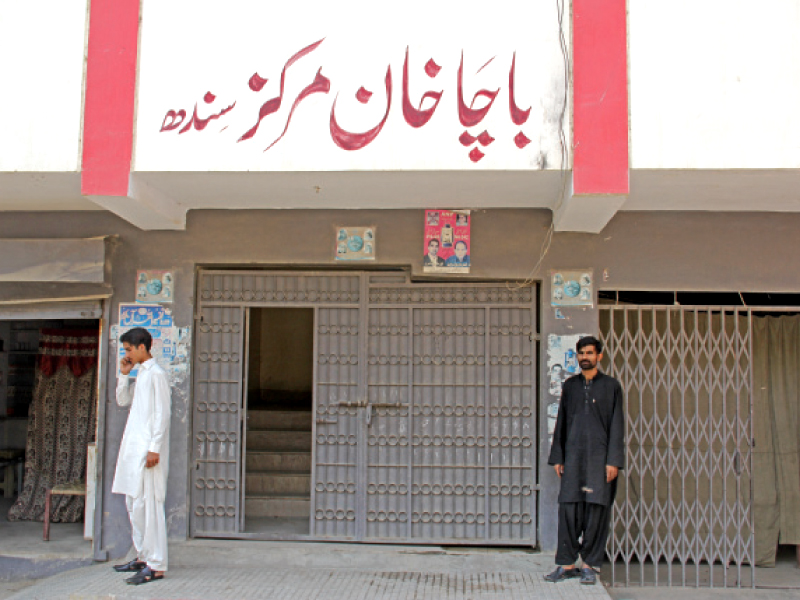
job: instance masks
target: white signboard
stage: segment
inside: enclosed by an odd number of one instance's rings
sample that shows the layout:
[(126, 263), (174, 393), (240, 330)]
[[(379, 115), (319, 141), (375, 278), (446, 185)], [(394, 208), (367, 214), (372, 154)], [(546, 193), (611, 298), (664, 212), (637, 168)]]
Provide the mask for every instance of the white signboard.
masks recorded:
[(565, 113), (565, 60), (561, 40), (569, 40), (568, 13), (559, 18), (560, 3), (549, 0), (499, 0), (492, 3), (416, 0), (378, 6), (372, 1), (354, 0), (281, 3), (234, 0), (222, 4), (208, 0), (144, 0), (141, 36), (135, 162), (137, 171), (296, 171), (506, 169), (533, 170), (560, 169), (562, 117)]

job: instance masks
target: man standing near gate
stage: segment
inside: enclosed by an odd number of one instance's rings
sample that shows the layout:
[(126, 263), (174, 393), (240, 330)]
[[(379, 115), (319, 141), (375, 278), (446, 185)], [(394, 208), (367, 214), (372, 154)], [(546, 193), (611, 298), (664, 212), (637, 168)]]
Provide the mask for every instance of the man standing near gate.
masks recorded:
[[(594, 584), (604, 559), (611, 507), (616, 493), (618, 470), (624, 467), (624, 424), (622, 388), (617, 380), (599, 371), (597, 366), (603, 355), (602, 343), (591, 335), (580, 339), (576, 347), (581, 373), (568, 379), (564, 384), (548, 463), (553, 466), (561, 481), (558, 516), (558, 545), (555, 560), (557, 568), (544, 578), (554, 583), (579, 576), (581, 584)], [(582, 559), (582, 569), (575, 566), (579, 555)]]
[[(121, 406), (131, 406), (119, 452), (112, 492), (125, 495), (132, 531), (132, 539), (137, 555), (131, 562), (113, 567), (117, 572), (136, 572), (125, 582), (136, 585), (162, 579), (167, 568), (167, 537), (164, 504), (167, 483), (171, 403), (170, 388), (166, 372), (158, 365), (150, 352), (153, 338), (145, 328), (134, 328), (123, 334), (120, 339), (125, 351), (125, 356), (120, 363), (121, 376), (116, 391), (117, 403)], [(128, 375), (139, 364), (139, 371), (133, 391)]]

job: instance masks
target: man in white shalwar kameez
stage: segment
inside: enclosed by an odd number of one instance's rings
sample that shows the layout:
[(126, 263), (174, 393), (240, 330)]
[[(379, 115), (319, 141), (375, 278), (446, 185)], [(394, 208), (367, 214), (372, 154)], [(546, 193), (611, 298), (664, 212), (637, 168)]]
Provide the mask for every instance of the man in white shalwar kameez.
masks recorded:
[[(127, 564), (114, 566), (115, 571), (137, 573), (125, 581), (135, 585), (163, 578), (168, 567), (167, 550), (167, 535), (164, 504), (168, 474), (169, 432), (171, 409), (171, 396), (167, 374), (156, 362), (150, 353), (152, 338), (145, 328), (134, 328), (120, 337), (126, 354), (119, 365), (122, 375), (117, 385), (116, 394), (118, 406), (131, 406), (119, 452), (112, 492), (125, 495), (132, 531), (132, 539), (137, 556)], [(134, 385), (128, 376), (135, 365), (139, 365), (139, 372)]]

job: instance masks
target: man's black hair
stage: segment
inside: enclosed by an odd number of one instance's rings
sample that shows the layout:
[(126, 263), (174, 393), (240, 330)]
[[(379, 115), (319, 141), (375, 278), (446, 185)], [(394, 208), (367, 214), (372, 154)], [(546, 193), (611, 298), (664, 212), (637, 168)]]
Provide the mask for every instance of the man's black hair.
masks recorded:
[(455, 242), (454, 247), (457, 247), (459, 243), (460, 244), (463, 244), (466, 250), (467, 249), (468, 251), (468, 246), (466, 242), (463, 240), (459, 240)]
[(576, 349), (579, 353), (582, 348), (588, 346), (594, 346), (596, 353), (599, 354), (603, 352), (603, 346), (602, 342), (593, 336), (587, 336), (580, 338), (576, 345)]
[(152, 336), (146, 329), (139, 327), (138, 328), (134, 328), (124, 333), (120, 338), (120, 343), (127, 343), (136, 348), (143, 344), (147, 351), (150, 351), (152, 344)]
[(434, 242), (439, 246), (441, 245), (439, 239), (435, 238), (432, 238), (428, 243), (428, 248)]

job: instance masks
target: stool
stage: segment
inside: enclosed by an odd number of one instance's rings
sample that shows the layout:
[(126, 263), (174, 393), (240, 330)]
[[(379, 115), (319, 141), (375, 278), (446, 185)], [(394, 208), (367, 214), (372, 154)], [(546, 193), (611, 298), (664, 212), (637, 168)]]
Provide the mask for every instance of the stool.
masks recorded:
[(50, 521), (51, 495), (59, 495), (86, 496), (86, 484), (81, 481), (76, 483), (64, 484), (56, 486), (46, 491), (43, 538), (44, 541), (49, 541)]

